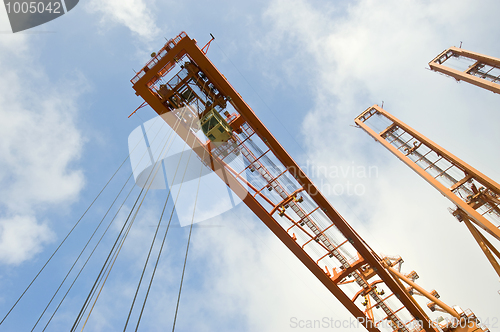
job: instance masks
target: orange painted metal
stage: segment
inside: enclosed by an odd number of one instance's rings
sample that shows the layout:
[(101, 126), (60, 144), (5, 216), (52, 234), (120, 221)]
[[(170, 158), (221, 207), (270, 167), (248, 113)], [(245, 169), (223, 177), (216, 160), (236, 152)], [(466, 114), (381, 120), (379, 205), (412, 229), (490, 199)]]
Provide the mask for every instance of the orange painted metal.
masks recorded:
[[(189, 40), (185, 44), (181, 45), (190, 56), (203, 71), (213, 81), (224, 95), (230, 97), (239, 113), (254, 130), (257, 134), (268, 146), (278, 158), (287, 168), (298, 182), (308, 191), (314, 200), (342, 233), (349, 239), (351, 243), (365, 260), (374, 268), (377, 270), (379, 275), (393, 292), (400, 294), (399, 300), (404, 304), (413, 316), (419, 320), (423, 320), (424, 314), (420, 312), (406, 296), (388, 273), (382, 267), (372, 251), (352, 229), (347, 223), (330, 204), (308, 177), (258, 118), (250, 107), (245, 103), (241, 97), (225, 78), (205, 56), (193, 41)], [(343, 302), (351, 313), (358, 312), (355, 316), (366, 319), (364, 315), (359, 316), (359, 308), (354, 309), (352, 302), (348, 304)], [(266, 224), (272, 230), (272, 226), (264, 221), (268, 216), (267, 211), (265, 215), (257, 213), (258, 209), (247, 204)], [(335, 290), (334, 295), (342, 298), (337, 288), (330, 288)], [(290, 239), (290, 236), (281, 229), (277, 230), (284, 233), (285, 238)], [(295, 248), (293, 248), (293, 252), (297, 255)], [(434, 331), (430, 327), (427, 331)], [(325, 272), (321, 269), (322, 276)], [(184, 39), (178, 44), (183, 43)], [(328, 282), (335, 285), (332, 281)], [(283, 242), (284, 238), (280, 237)]]
[[(436, 331), (424, 312), (385, 267), (381, 259), (365, 242), (333, 207), (259, 119), (238, 93), (211, 62), (197, 45), (195, 41), (183, 33), (167, 43), (160, 51), (155, 61), (150, 61), (132, 81), (136, 94), (141, 96), (177, 133), (197, 154), (202, 161), (216, 173), (233, 191), (318, 279), (361, 323), (369, 331), (381, 331), (375, 324), (373, 314), (368, 315), (352, 300), (340, 286), (353, 281), (368, 295), (372, 297), (374, 304), (382, 308), (388, 320), (395, 324), (401, 323), (394, 310), (382, 299), (371, 285), (378, 283), (385, 285), (404, 307), (399, 309), (410, 314), (413, 320), (422, 322), (422, 326), (415, 325), (411, 328), (404, 324), (400, 327), (401, 331)], [(219, 147), (201, 141), (186, 123), (179, 125), (170, 101), (161, 98), (158, 92), (159, 81), (179, 63), (184, 62), (184, 66), (191, 68), (196, 67), (196, 85), (206, 93), (211, 94), (205, 84), (210, 81), (212, 94), (209, 98), (220, 105), (228, 103), (237, 111), (238, 130), (249, 135), (255, 134), (265, 144), (267, 151), (254, 155), (246, 145), (245, 139), (235, 141), (240, 153), (244, 155), (258, 172), (269, 183), (253, 194), (243, 186), (239, 170), (232, 170), (216, 152)], [(300, 244), (295, 233), (289, 233), (292, 227), (298, 226), (301, 230), (300, 222), (305, 222), (313, 234), (308, 234), (309, 238), (318, 240), (310, 243), (318, 242), (318, 248), (327, 251), (327, 256), (336, 258), (349, 273), (342, 273), (345, 278), (354, 278), (350, 281), (335, 279), (329, 272), (318, 265), (322, 257), (316, 261)], [(313, 206), (309, 212), (300, 207), (291, 194), (286, 193), (278, 180), (285, 173), (291, 176), (312, 201)], [(281, 202), (270, 203), (273, 209), (267, 209), (257, 200), (259, 193), (265, 188), (276, 191), (281, 198)], [(285, 229), (279, 218), (270, 212), (287, 203), (300, 219), (298, 221), (284, 213), (285, 219), (293, 225)], [(277, 175), (273, 177), (260, 158), (269, 153), (277, 159), (286, 170)], [(348, 245), (354, 249), (358, 258), (358, 262), (349, 263), (341, 252), (340, 246)], [(335, 246), (327, 236), (333, 228), (343, 236), (342, 244)], [(321, 226), (313, 221), (312, 213), (316, 211), (329, 222), (328, 227)], [(186, 80), (184, 85), (170, 92), (174, 97), (190, 89)], [(200, 116), (210, 109), (208, 100), (204, 105), (205, 109), (198, 109)], [(369, 283), (368, 280), (376, 277), (377, 281)], [(206, 81), (201, 87), (200, 78)], [(228, 147), (228, 152), (235, 149)], [(176, 103), (183, 100), (175, 99)]]
[(471, 233), (490, 263), (500, 277), (500, 265), (498, 261), (500, 258), (500, 253), (476, 228), (470, 221), (467, 215), (463, 214), (463, 221)]
[[(177, 133), (202, 159), (204, 154), (200, 154), (200, 149), (205, 149), (206, 153), (204, 158), (208, 165), (211, 165), (212, 169), (233, 191), (295, 255), (355, 317), (362, 318), (362, 322), (369, 332), (379, 332), (379, 329), (371, 325), (364, 314), (325, 273), (298, 244), (276, 221), (253, 196), (248, 194), (247, 189), (242, 186), (235, 177), (228, 174), (223, 174), (224, 164), (211, 154), (208, 145), (204, 145), (186, 126), (180, 125), (176, 126), (177, 118), (166, 116), (165, 120), (172, 128), (176, 128)], [(196, 59), (196, 63), (208, 77), (222, 79), (221, 86), (224, 90), (222, 92), (234, 99), (239, 99), (238, 103), (241, 108), (248, 109), (249, 113), (253, 113), (241, 99), (239, 95), (210, 62), (192, 39), (185, 37), (176, 40), (175, 46), (155, 65), (161, 68), (187, 54)], [(157, 80), (158, 76), (154, 68), (143, 70), (132, 81), (136, 94), (141, 96), (160, 116), (170, 110), (150, 91), (151, 81)], [(258, 127), (254, 127), (256, 133), (260, 136), (264, 135), (270, 139), (275, 140), (267, 130)], [(278, 142), (270, 146), (274, 149), (279, 148), (284, 151)], [(249, 114), (244, 115), (240, 113), (248, 121)], [(258, 121), (254, 115), (253, 120)]]
[[(492, 76), (487, 72), (481, 72), (480, 69), (485, 66), (489, 66), (490, 69), (500, 69), (500, 59), (478, 53), (465, 50), (460, 48), (450, 47), (435, 58), (429, 63), (429, 67), (433, 70), (452, 77), (459, 81), (462, 80), (493, 92), (496, 93), (500, 93), (500, 77), (496, 76)], [(462, 71), (449, 67), (444, 64), (449, 57), (463, 57), (468, 59), (475, 60), (475, 63), (464, 71)]]
[(417, 290), (425, 297), (439, 305), (441, 308), (454, 317), (458, 318), (460, 317), (455, 310), (454, 310), (449, 306), (431, 294), (414, 282), (409, 279), (394, 268), (388, 266), (387, 268), (391, 274), (392, 274), (397, 277), (401, 280)]
[[(474, 168), (401, 121), (377, 105), (372, 105), (355, 119), (355, 123), (377, 141), (385, 147), (422, 177), (441, 193), (456, 205), (457, 209), (453, 214), (461, 221), (466, 217), (495, 238), (500, 241), (500, 232), (499, 225), (493, 224), (499, 210), (500, 185)], [(446, 161), (450, 166), (435, 175), (429, 174), (429, 169), (433, 167), (437, 168), (437, 160), (424, 168), (417, 164), (427, 157), (431, 152), (440, 158), (438, 160)], [(382, 116), (392, 123), (384, 130), (379, 133), (375, 132), (367, 123), (372, 116)], [(453, 167), (463, 174), (461, 179), (455, 179), (447, 175), (447, 170)], [(500, 277), (500, 267), (496, 260), (492, 261), (489, 251), (485, 251), (486, 256)], [(469, 182), (471, 195), (464, 197), (457, 191)], [(454, 182), (451, 186), (447, 187), (437, 178), (448, 176), (448, 180)], [(478, 209), (486, 205), (491, 207), (485, 212), (479, 213)], [(409, 140), (401, 140), (403, 134), (410, 136)], [(421, 157), (413, 160), (409, 157), (416, 154)], [(393, 143), (398, 140), (402, 141), (397, 148)], [(400, 135), (390, 134), (391, 130), (394, 133), (401, 131)], [(418, 152), (425, 147), (429, 152)], [(481, 185), (481, 189), (477, 189), (475, 184)], [(481, 241), (478, 242), (484, 251)], [(407, 153), (401, 152), (403, 147)], [(492, 217), (487, 218), (489, 212)]]

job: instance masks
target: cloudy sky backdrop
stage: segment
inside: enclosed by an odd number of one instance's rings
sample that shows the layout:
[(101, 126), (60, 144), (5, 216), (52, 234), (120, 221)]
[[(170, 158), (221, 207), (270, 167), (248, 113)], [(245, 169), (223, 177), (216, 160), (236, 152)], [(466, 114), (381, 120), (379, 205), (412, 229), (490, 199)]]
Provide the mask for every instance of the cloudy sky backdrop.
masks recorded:
[[(371, 105), (384, 102), (385, 109), (498, 182), (500, 178), (498, 149), (494, 144), (500, 140), (500, 96), (427, 70), (427, 63), (447, 47), (463, 45), (465, 49), (500, 57), (500, 31), (496, 23), (500, 4), (493, 0), (392, 0), (324, 1), (310, 0), (228, 1), (88, 0), (55, 21), (12, 35), (5, 10), (0, 8), (0, 234), (0, 313), (2, 318), (127, 155), (127, 137), (133, 129), (156, 114), (146, 107), (128, 120), (127, 116), (143, 101), (135, 95), (129, 81), (163, 43), (183, 30), (204, 46), (212, 34), (217, 38), (207, 54), (299, 164), (304, 166), (342, 215), (378, 253), (404, 257), (403, 271), (417, 270), (422, 287), (438, 290), (445, 303), (472, 309), (478, 316), (500, 326), (498, 307), (500, 283), (464, 225), (459, 224), (446, 210), (452, 205), (426, 182), (359, 129), (352, 127), (354, 118)], [(296, 331), (290, 320), (349, 319), (350, 315), (245, 206), (240, 206), (209, 222), (195, 226), (176, 331)], [(142, 214), (130, 234), (87, 328), (92, 331), (122, 330), (161, 207), (165, 192), (154, 192), (146, 202)], [(115, 195), (105, 192), (63, 249), (0, 327), (0, 331), (30, 330)], [(173, 226), (141, 327), (145, 331), (167, 331), (172, 324), (188, 229)], [(68, 296), (47, 331), (69, 330), (98, 268), (97, 262)], [(319, 165), (345, 171), (328, 177), (313, 172)], [(351, 170), (365, 167), (377, 170), (369, 176), (360, 176)], [(112, 190), (120, 187), (130, 171), (129, 165)], [(357, 194), (348, 194), (348, 185), (358, 186)], [(36, 330), (42, 330), (47, 320), (45, 316)], [(98, 259), (105, 259), (106, 251), (96, 253)], [(111, 230), (116, 235), (120, 225), (112, 225)]]

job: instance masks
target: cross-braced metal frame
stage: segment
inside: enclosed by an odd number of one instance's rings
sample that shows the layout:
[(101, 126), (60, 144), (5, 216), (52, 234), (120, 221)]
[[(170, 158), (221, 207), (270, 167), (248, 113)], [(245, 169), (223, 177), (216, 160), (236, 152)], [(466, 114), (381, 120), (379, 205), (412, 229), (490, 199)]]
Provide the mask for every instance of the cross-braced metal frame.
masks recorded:
[[(500, 59), (493, 57), (455, 47), (450, 47), (435, 58), (429, 63), (430, 69), (452, 77), (459, 81), (461, 80), (467, 82), (496, 93), (500, 93)], [(463, 59), (471, 61), (470, 65), (465, 68), (455, 68), (447, 65), (454, 59)]]
[[(460, 221), (465, 223), (498, 275), (500, 276), (500, 266), (498, 262), (500, 255), (499, 251), (476, 229), (477, 225), (496, 239), (500, 241), (500, 185), (460, 159), (404, 123), (377, 105), (373, 105), (355, 119), (355, 123), (421, 176), (435, 188), (456, 205), (456, 209), (451, 212)], [(373, 129), (376, 123), (383, 124), (384, 129), (378, 133)]]
[[(369, 331), (375, 332), (383, 330), (409, 332), (423, 331), (430, 332), (440, 330), (411, 294), (411, 287), (407, 289), (402, 282), (408, 275), (401, 274), (401, 258), (381, 257), (376, 254), (335, 209), (274, 137), (237, 92), (206, 56), (205, 51), (197, 46), (196, 41), (182, 32), (177, 38), (169, 40), (131, 81), (135, 90), (177, 133), (193, 150), (207, 167), (213, 170), (318, 279), (360, 322)], [(225, 120), (218, 125), (224, 137), (220, 141), (204, 138), (199, 126), (190, 126), (192, 117), (202, 119), (216, 111)], [(436, 304), (456, 320), (467, 321), (466, 329), (457, 328), (451, 320), (440, 323), (450, 331), (474, 331), (479, 326), (472, 314), (460, 313), (448, 306)], [(245, 163), (231, 166), (225, 161), (235, 155), (243, 156)], [(429, 293), (430, 298), (439, 303), (437, 297)]]

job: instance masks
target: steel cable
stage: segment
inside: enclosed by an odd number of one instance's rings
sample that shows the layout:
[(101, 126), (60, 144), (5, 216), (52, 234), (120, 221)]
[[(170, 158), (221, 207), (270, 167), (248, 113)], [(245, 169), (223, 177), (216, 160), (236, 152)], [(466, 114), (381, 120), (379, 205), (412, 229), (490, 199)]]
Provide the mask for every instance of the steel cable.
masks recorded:
[(42, 331), (42, 332), (45, 331), (48, 326), (60, 307), (68, 294), (74, 285), (80, 275), (83, 271), (90, 259), (101, 242), (112, 224), (118, 215), (134, 188), (133, 186), (123, 201), (121, 205), (108, 225), (106, 229), (94, 247), (92, 251), (87, 259), (74, 279), (72, 283), (66, 292), (53, 313)]
[[(114, 204), (129, 181), (138, 165), (133, 169), (133, 170), (129, 177), (126, 181), (98, 225), (80, 253), (73, 264), (54, 294), (41, 314), (33, 327), (31, 331), (34, 330), (66, 280), (92, 239), (95, 235)], [(78, 278), (90, 259), (106, 233), (131, 193), (133, 189), (132, 188), (110, 222), (106, 229), (77, 275), (61, 300), (42, 331), (45, 331), (49, 324)], [(155, 141), (160, 131), (158, 131), (152, 140)], [(151, 128), (157, 120), (157, 117), (151, 125)], [(146, 154), (145, 151), (140, 160), (142, 160)], [(139, 143), (138, 142), (131, 152), (133, 152)]]
[[(149, 283), (148, 287), (141, 310), (137, 323), (135, 331), (137, 331), (139, 327), (144, 311), (145, 307), (156, 272), (158, 265), (163, 249), (168, 232), (175, 209), (176, 204), (181, 191), (182, 185), (189, 163), (191, 156), (192, 151), (195, 141), (193, 141), (193, 145), (190, 152), (185, 170), (181, 182), (168, 223), (162, 241), (155, 264)], [(195, 206), (193, 212), (193, 219), (198, 195), (199, 183), (195, 202)], [(132, 309), (131, 307), (127, 321), (128, 322)], [(203, 89), (205, 88), (206, 82), (203, 83)], [(162, 212), (162, 217), (166, 205), (167, 201)], [(191, 123), (191, 127), (193, 126), (194, 118)], [(203, 162), (201, 162), (201, 166), (203, 170)], [(204, 149), (203, 158), (204, 160), (205, 153)], [(191, 229), (190, 229), (189, 239), (191, 235)], [(125, 331), (127, 324), (126, 324), (123, 331)], [(197, 77), (196, 79), (197, 83), (199, 81)], [(201, 172), (200, 174), (200, 182), (201, 180)], [(136, 295), (137, 295), (138, 290), (137, 288)], [(177, 308), (176, 310), (176, 316), (177, 314)], [(189, 93), (192, 94), (192, 91)], [(191, 227), (192, 229), (192, 222)], [(177, 168), (176, 171), (177, 174)], [(161, 217), (160, 220), (161, 223)], [(184, 270), (183, 273), (184, 276)], [(141, 278), (142, 281), (142, 275)], [(135, 296), (134, 299), (135, 302)]]
[[(113, 257), (113, 252), (117, 244), (120, 240), (120, 238), (131, 217), (132, 213), (144, 190), (144, 188), (142, 188), (140, 193), (135, 202), (114, 244), (100, 272), (95, 281), (93, 286), (78, 315), (76, 320), (71, 329), (73, 332), (83, 317), (83, 314), (86, 310), (89, 304), (91, 299), (95, 293), (98, 286), (100, 284), (100, 280), (102, 280), (103, 273), (105, 274), (107, 270), (107, 265), (110, 258)], [(154, 166), (153, 167), (147, 178), (145, 183), (148, 183), (151, 176), (155, 171), (155, 177), (159, 167)], [(147, 190), (140, 204), (141, 205), (152, 183), (150, 182)], [(173, 141), (173, 139), (165, 152), (159, 155), (163, 155), (168, 151)], [(176, 123), (177, 127), (180, 123), (180, 119), (179, 118)], [(164, 149), (167, 144), (168, 138), (164, 145)], [(138, 210), (135, 214), (137, 215)]]
[[(150, 247), (141, 275), (131, 306), (130, 310), (127, 317), (123, 331), (125, 331), (128, 325), (129, 320), (140, 288), (151, 253), (154, 245), (163, 216), (166, 207), (171, 194), (171, 190), (169, 190), (162, 212), (156, 228), (156, 230)], [(182, 160), (182, 158), (186, 145), (184, 144), (173, 178), (172, 183), (174, 183), (177, 176), (177, 173)], [(189, 158), (186, 167), (186, 171), (189, 166)], [(184, 177), (181, 181), (181, 186), (184, 179)], [(175, 210), (175, 203), (173, 208)]]
[[(201, 177), (203, 169), (203, 163), (201, 163), (201, 165), (198, 184), (195, 199), (192, 218), (190, 228), (187, 244), (185, 257), (184, 261), (182, 274), (181, 279), (178, 296), (173, 324), (172, 332), (175, 330), (175, 326), (177, 317), (181, 294), (183, 283), (188, 255), (193, 226), (197, 202), (199, 191), (201, 181)], [(204, 160), (205, 151), (204, 149), (203, 158)]]
[(129, 154), (123, 161), (118, 168), (113, 174), (93, 200), (71, 229), (58, 246), (40, 269), (32, 280), (21, 294), (16, 301), (5, 315), (0, 322), (0, 326), (2, 324), (30, 288), (46, 267), (69, 237), (77, 226), (79, 225), (81, 221), (106, 188), (121, 168), (130, 157), (131, 154), (139, 144), (136, 145)]
[(50, 305), (73, 269), (89, 244), (100, 227), (106, 217), (117, 200), (119, 196), (132, 176), (132, 173), (122, 187), (112, 203), (99, 223), (89, 239), (69, 270), (50, 300), (46, 306), (36, 322), (31, 330), (32, 331), (34, 330), (47, 310)]

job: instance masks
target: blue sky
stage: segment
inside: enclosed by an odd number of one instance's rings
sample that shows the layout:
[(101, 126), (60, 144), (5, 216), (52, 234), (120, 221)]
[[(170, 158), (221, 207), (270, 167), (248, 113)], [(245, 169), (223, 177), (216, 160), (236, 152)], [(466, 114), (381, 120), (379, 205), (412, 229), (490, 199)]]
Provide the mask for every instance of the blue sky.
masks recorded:
[[(11, 34), (4, 7), (0, 11), (0, 203), (0, 314), (6, 312), (128, 153), (127, 138), (132, 130), (156, 114), (146, 107), (128, 120), (127, 116), (143, 101), (135, 95), (129, 81), (164, 41), (184, 31), (204, 45), (213, 33), (216, 38), (207, 55), (233, 85), (280, 142), (301, 165), (332, 166), (345, 170), (354, 167), (376, 167), (377, 172), (363, 178), (349, 172), (335, 177), (314, 179), (321, 185), (359, 185), (363, 192), (357, 195), (326, 193), (335, 207), (376, 251), (405, 258), (404, 271), (416, 270), (424, 287), (437, 290), (446, 303), (472, 309), (478, 316), (498, 320), (499, 281), (468, 233), (446, 210), (451, 204), (417, 175), (359, 129), (351, 127), (354, 118), (372, 104), (384, 102), (384, 108), (493, 179), (500, 182), (499, 159), (494, 143), (500, 140), (498, 95), (427, 70), (427, 63), (450, 45), (500, 57), (499, 33), (495, 23), (500, 4), (492, 0), (432, 1), (389, 0), (379, 1), (213, 1), (208, 4), (194, 1), (115, 0), (105, 2), (83, 1), (67, 15), (23, 33)], [(295, 331), (289, 319), (351, 318), (349, 314), (287, 250), (246, 207), (240, 206), (209, 222), (213, 227), (195, 228), (177, 326), (177, 331)], [(92, 331), (122, 329), (161, 205), (162, 193), (156, 192), (146, 201), (144, 211), (127, 241), (88, 327)], [(102, 198), (57, 259), (14, 310), (0, 330), (11, 331), (30, 330), (77, 251), (114, 197), (111, 193)], [(143, 323), (143, 330), (163, 330), (171, 327), (188, 229), (173, 228)], [(99, 264), (94, 264), (65, 303), (48, 330), (67, 330)], [(119, 175), (123, 181), (130, 168)]]

